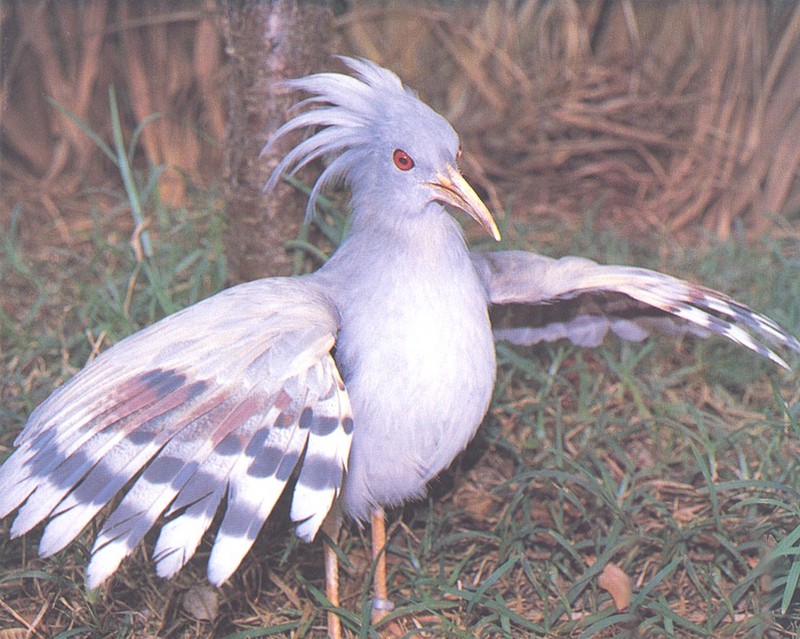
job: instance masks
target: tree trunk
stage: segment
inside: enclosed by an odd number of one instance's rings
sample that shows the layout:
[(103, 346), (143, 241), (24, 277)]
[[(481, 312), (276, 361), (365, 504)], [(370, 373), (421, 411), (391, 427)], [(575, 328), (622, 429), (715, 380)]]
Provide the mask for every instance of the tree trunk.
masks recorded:
[(287, 110), (298, 98), (276, 86), (279, 81), (324, 69), (327, 65), (332, 31), (332, 15), (328, 2), (295, 0), (231, 0), (223, 4), (223, 24), (229, 68), (228, 91), (229, 112), (224, 151), (224, 191), (229, 226), (226, 239), (230, 282), (234, 283), (266, 276), (290, 274), (293, 263), (283, 247), (286, 240), (297, 236), (304, 213), (304, 198), (283, 183), (271, 193), (263, 194), (263, 185), (289, 144), (281, 144), (263, 158), (259, 155), (266, 141), (287, 118)]

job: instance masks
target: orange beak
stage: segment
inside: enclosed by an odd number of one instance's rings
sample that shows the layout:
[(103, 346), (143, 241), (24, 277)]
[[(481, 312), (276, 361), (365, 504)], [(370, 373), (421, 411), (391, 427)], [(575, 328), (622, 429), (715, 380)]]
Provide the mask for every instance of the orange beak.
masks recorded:
[(478, 222), (488, 234), (497, 241), (501, 240), (501, 236), (494, 219), (490, 211), (457, 169), (450, 164), (442, 174), (437, 175), (436, 180), (428, 183), (436, 193), (435, 199), (465, 212)]

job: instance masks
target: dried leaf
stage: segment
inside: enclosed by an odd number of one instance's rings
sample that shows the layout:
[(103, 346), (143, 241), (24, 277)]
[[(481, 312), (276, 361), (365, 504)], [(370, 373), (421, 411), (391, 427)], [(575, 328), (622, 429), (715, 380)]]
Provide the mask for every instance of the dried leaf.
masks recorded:
[(628, 608), (631, 602), (632, 594), (632, 583), (630, 578), (615, 563), (609, 563), (604, 567), (603, 571), (598, 580), (599, 586), (608, 592), (613, 599), (616, 607), (619, 612)]
[(219, 594), (217, 589), (207, 584), (193, 587), (184, 594), (183, 601), (183, 609), (194, 618), (201, 621), (214, 621), (218, 614), (219, 608)]

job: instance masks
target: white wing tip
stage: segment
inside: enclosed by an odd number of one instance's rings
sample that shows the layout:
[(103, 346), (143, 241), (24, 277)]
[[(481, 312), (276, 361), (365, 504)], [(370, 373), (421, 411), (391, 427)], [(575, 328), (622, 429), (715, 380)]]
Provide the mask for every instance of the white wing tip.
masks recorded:
[(94, 553), (86, 569), (86, 584), (89, 589), (96, 589), (106, 581), (113, 573), (117, 571), (122, 560), (129, 552), (125, 544), (112, 543), (102, 548), (100, 551)]
[(185, 565), (186, 561), (183, 554), (176, 549), (176, 550), (157, 559), (156, 564), (156, 573), (160, 578), (169, 579), (176, 575)]
[(244, 556), (249, 550), (253, 542), (249, 538), (218, 535), (211, 550), (207, 568), (207, 579), (213, 585), (218, 587), (228, 580), (233, 573), (239, 566)]
[(15, 538), (20, 537), (26, 534), (38, 524), (44, 517), (37, 515), (30, 517), (24, 507), (19, 512), (13, 522), (10, 531), (10, 537)]
[(52, 521), (47, 526), (44, 531), (38, 547), (38, 555), (43, 558), (49, 557), (62, 550), (79, 534), (66, 526), (54, 526)]
[(322, 524), (330, 511), (338, 491), (335, 487), (321, 490), (306, 487), (299, 483), (295, 487), (290, 514), (292, 521), (297, 523), (295, 532), (298, 537), (307, 543), (313, 542)]

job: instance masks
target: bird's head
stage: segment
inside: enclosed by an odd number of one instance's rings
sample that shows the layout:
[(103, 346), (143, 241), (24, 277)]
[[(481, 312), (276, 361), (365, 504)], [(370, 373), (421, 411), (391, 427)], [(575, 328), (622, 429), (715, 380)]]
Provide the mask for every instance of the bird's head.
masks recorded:
[(458, 170), (459, 140), (451, 125), (407, 88), (394, 73), (364, 59), (340, 57), (355, 74), (321, 73), (285, 82), (286, 86), (312, 94), (297, 105), (314, 107), (297, 115), (280, 127), (265, 148), (290, 131), (312, 127), (317, 130), (286, 154), (269, 178), (266, 189), (273, 188), (281, 175), (288, 171), (292, 174), (315, 159), (326, 155), (330, 162), (313, 187), (307, 207), (307, 219), (312, 217), (317, 197), (329, 182), (340, 180), (348, 184), (352, 192), (354, 208), (378, 209), (371, 214), (395, 216), (422, 214), (433, 204), (446, 204), (468, 213), (497, 241), (501, 236), (490, 212)]

